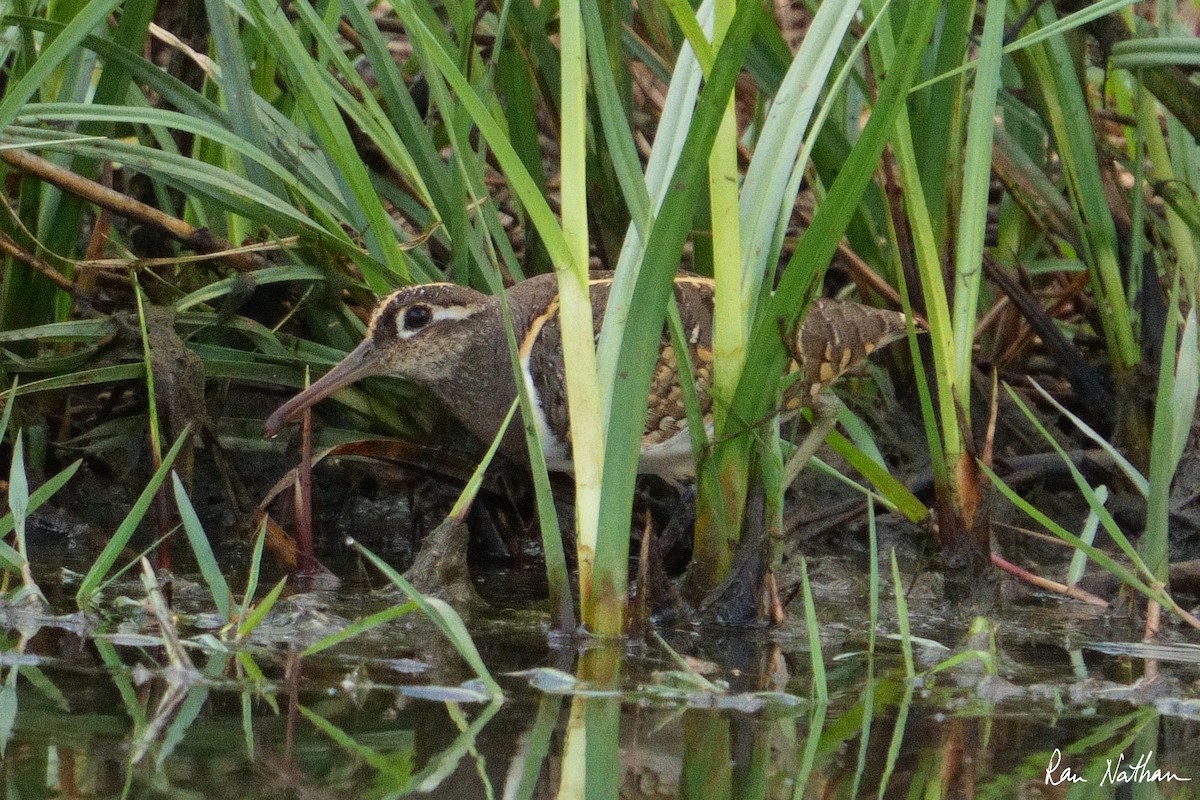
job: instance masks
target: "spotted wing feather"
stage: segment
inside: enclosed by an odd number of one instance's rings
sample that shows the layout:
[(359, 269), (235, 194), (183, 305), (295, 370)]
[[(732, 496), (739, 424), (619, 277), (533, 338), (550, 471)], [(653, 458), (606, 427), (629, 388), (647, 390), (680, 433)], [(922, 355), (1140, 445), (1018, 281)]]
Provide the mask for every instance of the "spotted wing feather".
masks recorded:
[(814, 397), (847, 372), (862, 364), (873, 351), (903, 337), (906, 331), (905, 314), (849, 302), (818, 298), (813, 301), (801, 324), (784, 339), (790, 353), (801, 370), (801, 382), (807, 399)]

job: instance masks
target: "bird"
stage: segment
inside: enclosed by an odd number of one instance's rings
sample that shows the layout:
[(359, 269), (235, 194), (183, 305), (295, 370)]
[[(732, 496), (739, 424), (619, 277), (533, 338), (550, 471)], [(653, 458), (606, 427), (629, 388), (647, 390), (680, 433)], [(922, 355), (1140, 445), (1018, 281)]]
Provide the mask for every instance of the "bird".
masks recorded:
[[(372, 315), (363, 341), (324, 376), (279, 407), (265, 422), (264, 433), (271, 437), (308, 408), (361, 378), (378, 374), (401, 377), (424, 387), (474, 436), (486, 444), (496, 437), (517, 394), (499, 299), (454, 283), (432, 283), (401, 288), (382, 298)], [(557, 283), (552, 272), (517, 282), (505, 291), (511, 314), (523, 379), (532, 401), (534, 422), (549, 471), (571, 473), (572, 462)], [(788, 370), (799, 375), (785, 397), (789, 410), (813, 401), (839, 376), (861, 364), (873, 351), (905, 335), (906, 315), (846, 301), (816, 298), (802, 322), (782, 334), (791, 358)], [(695, 465), (679, 379), (679, 359), (665, 328), (650, 388), (638, 470), (676, 483), (694, 477)], [(705, 424), (711, 425), (713, 354), (712, 348), (714, 281), (682, 272), (674, 280), (674, 291)], [(598, 333), (613, 280), (611, 273), (590, 273), (589, 288)], [(517, 462), (529, 463), (522, 427), (511, 424), (500, 442), (500, 450)]]

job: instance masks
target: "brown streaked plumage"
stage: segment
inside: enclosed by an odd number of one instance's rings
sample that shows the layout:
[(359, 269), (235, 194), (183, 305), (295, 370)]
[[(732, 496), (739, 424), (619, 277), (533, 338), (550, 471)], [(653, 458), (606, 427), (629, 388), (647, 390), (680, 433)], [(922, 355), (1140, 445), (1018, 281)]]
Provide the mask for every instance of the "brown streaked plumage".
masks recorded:
[[(266, 422), (265, 432), (272, 436), (301, 411), (363, 376), (385, 374), (407, 378), (428, 388), (463, 425), (482, 441), (493, 439), (516, 394), (497, 299), (455, 284), (431, 284), (402, 289), (383, 298), (373, 315), (364, 341), (321, 379), (276, 410)], [(564, 379), (556, 282), (553, 275), (542, 275), (519, 283), (507, 290), (524, 376), (535, 405), (535, 420), (550, 470), (571, 471), (567, 399)], [(791, 407), (804, 403), (875, 349), (904, 335), (904, 315), (839, 301), (820, 299), (814, 301), (803, 324), (783, 338), (802, 373)], [(678, 356), (665, 335), (653, 375), (639, 471), (676, 479), (692, 476), (694, 468), (678, 377)], [(674, 287), (704, 417), (709, 418), (711, 404), (713, 283), (709, 279), (680, 274)], [(593, 273), (591, 287), (594, 321), (600, 327), (612, 278)], [(501, 449), (519, 461), (527, 458), (522, 430), (513, 424), (502, 441)]]

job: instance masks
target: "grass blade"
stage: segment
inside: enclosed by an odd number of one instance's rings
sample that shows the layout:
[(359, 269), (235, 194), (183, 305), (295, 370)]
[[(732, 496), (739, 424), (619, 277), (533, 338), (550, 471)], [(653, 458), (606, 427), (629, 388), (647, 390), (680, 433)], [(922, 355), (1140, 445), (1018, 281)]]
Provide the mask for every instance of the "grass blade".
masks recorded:
[(165, 456), (160, 467), (154, 473), (129, 512), (83, 579), (76, 593), (76, 604), (84, 611), (92, 605), (99, 587), (127, 544), (145, 515), (156, 493), (168, 474), (172, 464), (190, 435), (191, 429), (189, 424)]
[(218, 612), (224, 621), (231, 620), (232, 604), (231, 594), (228, 584), (217, 563), (212, 547), (190, 500), (177, 473), (171, 472), (174, 494), (184, 529), (196, 559), (203, 578), (208, 587)]
[(340, 643), (407, 614), (419, 608), (414, 601), (409, 602), (384, 609), (354, 622), (342, 629), (324, 637), (303, 650), (300, 655), (304, 657), (314, 655), (332, 647)]
[(287, 577), (282, 578), (239, 624), (237, 630), (237, 639), (242, 639), (249, 635), (261, 622), (277, 601), (287, 582)]
[(424, 596), (392, 567), (368, 549), (351, 539), (349, 544), (355, 548), (414, 603), (441, 631), (464, 659), (472, 668), (492, 697), (500, 699), (503, 695), (501, 689), (489, 672), (459, 615), (446, 603), (438, 599)]

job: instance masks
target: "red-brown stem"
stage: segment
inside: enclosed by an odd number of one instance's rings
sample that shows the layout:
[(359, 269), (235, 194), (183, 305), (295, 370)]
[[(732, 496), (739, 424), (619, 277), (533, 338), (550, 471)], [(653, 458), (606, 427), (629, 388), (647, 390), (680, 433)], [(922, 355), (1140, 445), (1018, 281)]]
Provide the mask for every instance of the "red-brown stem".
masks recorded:
[(298, 552), (297, 569), (299, 576), (311, 576), (315, 571), (311, 499), (312, 491), (312, 428), (311, 411), (306, 409), (301, 417), (301, 452), (297, 478), (296, 513), (296, 540)]
[[(154, 563), (155, 569), (170, 572), (172, 568), (172, 563), (168, 537), (169, 527), (169, 506), (166, 491), (168, 482), (164, 481), (155, 494), (154, 503), (157, 519), (159, 542), (155, 550)], [(152, 460), (155, 474), (161, 467), (161, 454), (157, 452), (152, 452)], [(170, 593), (170, 583), (164, 587), (164, 595), (169, 604), (172, 599)]]
[(993, 552), (990, 557), (993, 565), (1002, 570), (1025, 582), (1044, 590), (1063, 595), (1103, 608), (1108, 607), (1108, 602), (1076, 586), (1070, 586), (1053, 581), (1034, 574), (1010, 562)]

